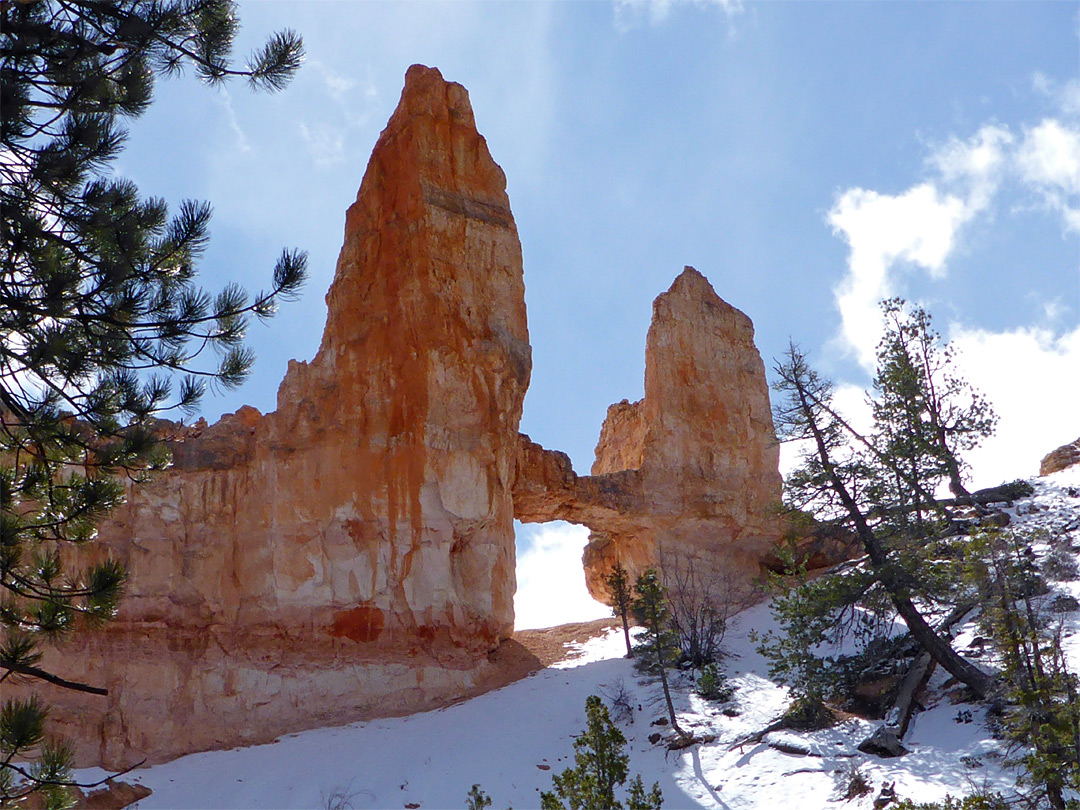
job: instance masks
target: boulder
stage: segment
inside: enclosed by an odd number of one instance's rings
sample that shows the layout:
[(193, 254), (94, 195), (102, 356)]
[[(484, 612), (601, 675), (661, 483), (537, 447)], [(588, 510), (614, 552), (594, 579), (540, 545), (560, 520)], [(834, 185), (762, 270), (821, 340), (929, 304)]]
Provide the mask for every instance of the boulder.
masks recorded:
[(909, 752), (901, 741), (895, 729), (885, 725), (880, 725), (873, 734), (858, 746), (858, 751), (882, 758), (894, 758), (903, 756)]
[(1080, 463), (1080, 439), (1059, 447), (1045, 456), (1042, 460), (1040, 466), (1040, 475), (1045, 476), (1065, 469)]

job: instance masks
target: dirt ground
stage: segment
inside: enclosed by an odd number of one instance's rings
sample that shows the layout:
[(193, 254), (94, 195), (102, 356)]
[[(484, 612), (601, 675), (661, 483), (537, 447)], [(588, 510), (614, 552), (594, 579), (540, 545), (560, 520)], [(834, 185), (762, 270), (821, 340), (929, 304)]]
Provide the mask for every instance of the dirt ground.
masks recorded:
[(543, 668), (573, 656), (573, 652), (567, 645), (583, 643), (602, 634), (610, 628), (621, 626), (620, 620), (613, 618), (584, 622), (572, 623), (544, 629), (516, 631), (512, 637), (534, 656)]

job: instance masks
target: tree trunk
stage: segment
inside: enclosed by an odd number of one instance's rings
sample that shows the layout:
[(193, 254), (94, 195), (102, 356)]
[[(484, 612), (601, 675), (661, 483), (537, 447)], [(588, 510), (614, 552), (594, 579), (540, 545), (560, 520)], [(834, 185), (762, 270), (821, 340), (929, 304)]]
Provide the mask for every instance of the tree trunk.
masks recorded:
[(986, 696), (992, 684), (991, 677), (956, 653), (948, 642), (929, 625), (901, 586), (889, 572), (885, 551), (863, 513), (838, 474), (831, 460), (827, 441), (821, 431), (811, 405), (807, 399), (809, 395), (801, 384), (797, 383), (796, 388), (804, 414), (816, 444), (818, 455), (831, 487), (843, 504), (867, 553), (874, 571), (887, 591), (894, 606), (907, 625), (910, 633), (925, 651), (947, 671), (970, 688), (981, 698)]
[(658, 641), (656, 647), (662, 686), (672, 728), (682, 737), (688, 736), (681, 728), (678, 723), (674, 709), (666, 674), (666, 668), (661, 645)]
[(962, 657), (952, 648), (950, 643), (931, 627), (908, 597), (889, 585), (883, 578), (883, 582), (897, 611), (905, 621), (911, 634), (925, 651), (947, 671), (970, 688), (981, 698), (987, 697), (993, 683), (992, 677), (973, 664)]

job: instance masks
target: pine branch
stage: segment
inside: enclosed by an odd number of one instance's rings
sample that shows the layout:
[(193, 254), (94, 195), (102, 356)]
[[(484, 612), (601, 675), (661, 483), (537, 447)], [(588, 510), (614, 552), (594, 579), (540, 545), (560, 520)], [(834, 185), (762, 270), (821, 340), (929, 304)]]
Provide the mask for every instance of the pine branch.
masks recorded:
[(0, 668), (6, 669), (17, 674), (36, 678), (67, 689), (98, 695), (108, 695), (108, 690), (106, 689), (68, 680), (50, 673), (37, 667), (23, 665), (16, 662), (6, 661), (8, 662), (0, 662)]

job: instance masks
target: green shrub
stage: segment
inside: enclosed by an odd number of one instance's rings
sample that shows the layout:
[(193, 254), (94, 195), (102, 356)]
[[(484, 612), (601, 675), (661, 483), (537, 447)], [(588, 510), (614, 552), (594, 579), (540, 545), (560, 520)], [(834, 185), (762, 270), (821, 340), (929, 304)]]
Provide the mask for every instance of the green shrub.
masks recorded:
[(708, 664), (703, 668), (697, 683), (696, 691), (703, 698), (710, 701), (722, 703), (731, 700), (735, 692), (735, 687), (727, 681), (726, 674), (718, 670), (715, 664)]

